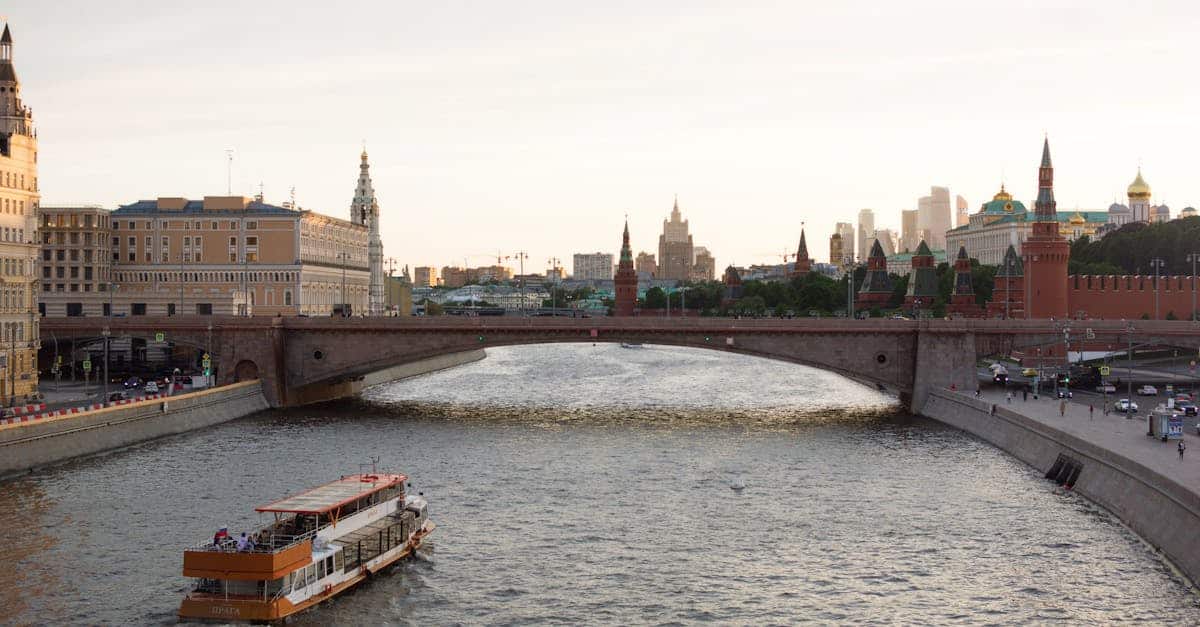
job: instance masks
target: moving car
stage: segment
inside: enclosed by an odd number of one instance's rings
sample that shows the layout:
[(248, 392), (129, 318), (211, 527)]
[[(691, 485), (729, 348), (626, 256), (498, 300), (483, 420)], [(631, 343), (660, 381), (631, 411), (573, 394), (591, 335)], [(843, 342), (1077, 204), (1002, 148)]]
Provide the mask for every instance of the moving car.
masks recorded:
[(1066, 398), (1068, 399), (1073, 398), (1073, 392), (1068, 388), (1058, 388), (1056, 391), (1056, 397), (1060, 399)]
[(144, 387), (144, 392), (150, 394), (158, 393), (159, 389), (158, 384), (154, 381), (147, 381)]
[(1027, 377), (1033, 377), (1038, 375), (1038, 371), (1034, 368), (1026, 367), (1021, 370), (1021, 375)]
[(129, 398), (129, 396), (126, 392), (120, 391), (117, 391), (110, 393), (107, 399), (108, 402), (114, 402), (124, 400)]
[(1008, 381), (1008, 374), (1004, 372), (996, 372), (993, 376), (993, 381), (998, 384), (1006, 384)]
[(1102, 393), (1106, 393), (1111, 394), (1116, 392), (1116, 387), (1110, 383), (1105, 382), (1096, 387), (1096, 391)]
[(1146, 384), (1142, 386), (1137, 389), (1136, 394), (1144, 396), (1154, 396), (1158, 394), (1157, 388), (1151, 385)]
[(124, 381), (123, 386), (126, 389), (134, 389), (140, 387), (142, 383), (141, 379), (136, 376), (132, 376)]
[(1117, 401), (1114, 407), (1116, 411), (1122, 412), (1135, 413), (1138, 411), (1138, 404), (1126, 398), (1124, 398)]
[(1200, 411), (1195, 403), (1188, 401), (1182, 401), (1175, 404), (1176, 407), (1183, 412), (1185, 416), (1197, 416)]

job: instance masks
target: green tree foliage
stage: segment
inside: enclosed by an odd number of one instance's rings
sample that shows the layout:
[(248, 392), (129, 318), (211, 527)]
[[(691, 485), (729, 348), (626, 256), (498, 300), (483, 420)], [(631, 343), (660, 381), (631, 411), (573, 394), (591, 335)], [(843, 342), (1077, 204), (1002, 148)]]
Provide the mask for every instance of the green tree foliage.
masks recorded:
[(652, 287), (645, 292), (643, 308), (650, 309), (666, 309), (667, 300), (665, 291), (659, 287)]
[(1157, 257), (1165, 260), (1164, 274), (1191, 274), (1191, 263), (1186, 260), (1188, 254), (1200, 252), (1200, 216), (1154, 224), (1134, 223), (1124, 225), (1116, 231), (1096, 241), (1084, 236), (1071, 244), (1071, 272), (1076, 268), (1099, 270), (1094, 274), (1154, 274), (1149, 260)]

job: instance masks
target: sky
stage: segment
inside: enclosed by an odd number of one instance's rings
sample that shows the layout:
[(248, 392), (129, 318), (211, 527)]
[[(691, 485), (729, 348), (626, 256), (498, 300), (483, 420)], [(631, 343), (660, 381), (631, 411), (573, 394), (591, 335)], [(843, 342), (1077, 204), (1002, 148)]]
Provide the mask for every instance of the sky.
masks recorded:
[(400, 265), (484, 265), (525, 251), (527, 271), (542, 271), (556, 257), (568, 268), (574, 252), (619, 252), (623, 219), (628, 215), (634, 251), (654, 252), (675, 194), (696, 242), (714, 252), (719, 267), (777, 262), (795, 250), (803, 224), (812, 257), (825, 262), (835, 221), (854, 222), (861, 207), (875, 210), (877, 228), (900, 228), (900, 213), (937, 184), (965, 197), (974, 213), (1005, 181), (1009, 191), (1032, 208), (1043, 135), (1050, 139), (1059, 209), (1102, 209), (1123, 195), (1140, 165), (1157, 201), (1178, 209), (1200, 203), (1195, 151), (1200, 142), (1195, 33), (1200, 32), (1200, 2), (944, 2), (665, 1), (349, 2), (175, 2), (15, 0), (0, 6), (13, 31), (15, 68), (39, 129), (42, 201), (47, 207), (91, 202), (111, 208), (143, 198), (225, 194), (228, 149), (233, 149), (232, 192), (282, 203), (293, 186), (300, 206), (347, 218), (364, 140), (381, 209), (385, 256)]

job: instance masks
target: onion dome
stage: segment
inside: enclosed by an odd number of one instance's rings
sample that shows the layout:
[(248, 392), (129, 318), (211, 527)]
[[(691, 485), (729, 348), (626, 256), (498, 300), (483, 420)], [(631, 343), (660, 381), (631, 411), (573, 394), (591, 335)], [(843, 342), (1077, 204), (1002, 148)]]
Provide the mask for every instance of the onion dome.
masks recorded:
[(1000, 191), (994, 195), (993, 200), (996, 201), (1012, 201), (1012, 195), (1006, 192), (1004, 184), (1002, 184)]
[(1134, 181), (1128, 187), (1127, 192), (1129, 199), (1135, 199), (1146, 200), (1150, 198), (1151, 194), (1151, 188), (1144, 180), (1139, 166), (1137, 175)]

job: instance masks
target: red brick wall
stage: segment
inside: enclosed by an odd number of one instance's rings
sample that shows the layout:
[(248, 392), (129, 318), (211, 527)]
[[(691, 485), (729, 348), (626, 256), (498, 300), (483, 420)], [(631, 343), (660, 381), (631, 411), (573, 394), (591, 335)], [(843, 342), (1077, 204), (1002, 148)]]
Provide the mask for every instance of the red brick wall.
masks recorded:
[[(1092, 318), (1117, 319), (1140, 319), (1144, 313), (1155, 318), (1155, 300), (1154, 277), (1137, 275), (1119, 276), (1081, 276), (1073, 275), (1068, 277), (1068, 297), (1071, 315)], [(1192, 312), (1194, 278), (1186, 276), (1169, 276), (1160, 278), (1159, 301), (1159, 318), (1165, 319), (1170, 311), (1180, 320), (1190, 319)]]

